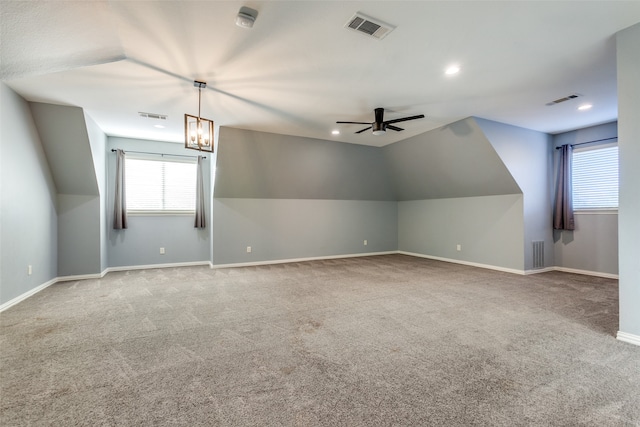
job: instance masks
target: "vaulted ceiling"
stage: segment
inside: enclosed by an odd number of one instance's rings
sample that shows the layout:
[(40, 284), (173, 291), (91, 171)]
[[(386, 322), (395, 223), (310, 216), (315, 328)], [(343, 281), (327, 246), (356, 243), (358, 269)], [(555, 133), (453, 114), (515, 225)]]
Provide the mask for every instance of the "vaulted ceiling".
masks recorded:
[[(1, 1), (0, 77), (26, 100), (82, 107), (108, 135), (182, 142), (184, 113), (197, 114), (199, 97), (192, 80), (207, 81), (202, 97), (202, 115), (222, 126), (380, 146), (404, 139), (472, 115), (544, 132), (555, 133), (613, 120), (617, 117), (615, 33), (640, 21), (640, 1), (578, 1), (556, 2), (452, 1), (263, 1)], [(373, 108), (386, 107), (386, 119), (425, 113), (425, 119), (402, 123), (403, 132), (388, 131), (385, 135), (354, 134), (362, 125), (336, 125), (335, 121), (373, 121)], [(357, 11), (396, 27), (380, 41), (345, 28), (345, 24)], [(259, 12), (253, 29), (235, 26), (235, 17), (243, 5)], [(556, 105), (545, 104), (573, 93), (581, 96)], [(139, 112), (167, 115), (167, 120), (141, 118)], [(461, 72), (447, 76), (444, 69), (455, 63)], [(590, 110), (578, 111), (579, 105), (593, 104)]]

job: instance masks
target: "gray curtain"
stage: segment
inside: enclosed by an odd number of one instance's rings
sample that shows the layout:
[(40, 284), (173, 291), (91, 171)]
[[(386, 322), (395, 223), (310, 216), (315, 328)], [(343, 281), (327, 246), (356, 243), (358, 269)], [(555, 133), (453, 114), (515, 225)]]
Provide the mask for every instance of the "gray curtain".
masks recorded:
[(198, 156), (197, 161), (197, 171), (196, 194), (195, 221), (195, 228), (205, 228), (206, 221), (205, 220), (205, 206), (204, 187), (202, 167), (202, 163), (203, 159), (202, 156)]
[(559, 148), (558, 170), (556, 188), (554, 213), (553, 228), (559, 230), (575, 230), (572, 194), (572, 185), (571, 172), (572, 153), (573, 149), (571, 145), (564, 145)]
[(123, 150), (117, 148), (116, 153), (116, 170), (115, 189), (114, 214), (113, 229), (126, 229), (127, 227), (126, 198), (125, 191), (125, 173), (124, 169), (125, 165), (125, 154)]

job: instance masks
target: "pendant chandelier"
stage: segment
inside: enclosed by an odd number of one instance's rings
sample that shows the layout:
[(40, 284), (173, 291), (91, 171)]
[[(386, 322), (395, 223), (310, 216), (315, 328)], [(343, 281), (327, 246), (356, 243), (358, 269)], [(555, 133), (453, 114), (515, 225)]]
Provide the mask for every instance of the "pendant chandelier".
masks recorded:
[(206, 88), (206, 82), (194, 81), (194, 87), (198, 87), (198, 117), (187, 114), (185, 114), (185, 148), (198, 150), (201, 151), (214, 152), (213, 136), (214, 137), (213, 129), (214, 121), (200, 117), (201, 111), (201, 92), (203, 88)]

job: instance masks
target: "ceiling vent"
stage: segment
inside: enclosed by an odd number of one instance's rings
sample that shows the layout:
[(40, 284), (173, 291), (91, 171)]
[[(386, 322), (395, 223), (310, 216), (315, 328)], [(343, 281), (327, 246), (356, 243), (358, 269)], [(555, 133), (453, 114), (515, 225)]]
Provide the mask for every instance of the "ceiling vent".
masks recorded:
[(345, 28), (351, 29), (360, 33), (374, 38), (380, 40), (390, 33), (395, 27), (378, 20), (369, 17), (358, 12), (345, 24)]
[(168, 115), (165, 115), (153, 113), (139, 112), (139, 116), (145, 118), (163, 120), (167, 120)]
[(576, 93), (569, 95), (552, 101), (545, 104), (547, 106), (551, 106), (557, 104), (574, 99), (579, 97), (583, 95), (581, 95)]

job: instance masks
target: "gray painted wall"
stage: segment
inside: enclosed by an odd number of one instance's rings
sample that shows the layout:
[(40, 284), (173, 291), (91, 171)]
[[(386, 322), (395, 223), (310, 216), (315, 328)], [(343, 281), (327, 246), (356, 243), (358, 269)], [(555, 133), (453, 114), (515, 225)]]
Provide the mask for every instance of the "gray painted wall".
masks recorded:
[(97, 181), (99, 192), (99, 224), (100, 230), (99, 234), (100, 250), (100, 271), (104, 271), (108, 266), (107, 250), (108, 234), (108, 229), (106, 216), (107, 204), (107, 182), (106, 184), (107, 172), (106, 168), (107, 154), (106, 150), (107, 144), (107, 137), (91, 117), (84, 113), (85, 120)]
[[(125, 150), (155, 152), (161, 153), (198, 156), (198, 152), (186, 150), (180, 144), (113, 137), (108, 137), (107, 146), (107, 223), (109, 228), (108, 237), (108, 261), (110, 267), (179, 263), (192, 262), (206, 262), (210, 260), (211, 211), (206, 211), (207, 229), (194, 229), (194, 216), (129, 216), (129, 229), (123, 230), (113, 230), (111, 225), (113, 221), (113, 206), (115, 174), (115, 155), (110, 149), (121, 148)], [(203, 163), (204, 170), (205, 194), (210, 198), (210, 155)], [(159, 252), (159, 247), (164, 247), (166, 252), (163, 256)], [(209, 199), (204, 204), (209, 207)]]
[[(520, 187), (488, 138), (483, 129), (474, 118), (468, 118), (385, 147), (384, 151), (391, 169), (398, 200), (398, 250), (431, 256), (520, 270), (524, 269), (525, 233), (523, 199)], [(516, 132), (521, 139), (522, 130), (500, 128), (492, 122), (487, 122), (486, 126), (498, 140), (498, 146), (510, 143)], [(516, 145), (534, 143), (541, 146), (529, 150), (549, 152), (539, 134), (535, 133)], [(512, 165), (518, 163), (509, 156), (509, 150), (505, 148), (504, 153)], [(462, 251), (457, 251), (457, 244), (462, 245)]]
[(100, 198), (97, 196), (57, 194), (58, 210), (58, 277), (90, 274), (99, 274), (103, 270), (101, 265), (100, 218)]
[[(374, 147), (346, 144), (329, 141), (228, 128), (220, 128), (216, 167), (212, 248), (212, 261), (215, 265), (345, 255), (397, 250), (397, 205), (382, 150)], [(252, 246), (252, 252), (247, 254), (246, 247)]]
[(523, 195), (524, 221), (524, 270), (532, 270), (534, 266), (533, 261), (533, 241), (544, 241), (544, 267), (549, 267), (553, 265), (554, 255), (552, 220), (552, 179), (549, 171), (552, 165), (552, 149), (551, 138), (548, 134), (483, 119), (475, 118), (476, 121), (522, 191)]
[(104, 206), (100, 203), (104, 196), (100, 194), (101, 186), (104, 194), (104, 147), (105, 138), (95, 123), (86, 117), (82, 108), (40, 103), (29, 103), (49, 163), (58, 193), (58, 276), (65, 276), (92, 274), (99, 274), (104, 270), (102, 249), (107, 247), (103, 239), (101, 219)]
[(216, 169), (215, 198), (310, 199), (343, 200), (395, 200), (383, 154), (379, 148), (331, 141), (220, 127)]
[[(608, 212), (603, 214), (577, 213), (575, 218), (576, 230), (572, 231), (561, 231), (555, 230), (553, 234), (554, 244), (554, 266), (610, 274), (618, 274), (618, 212)], [(617, 122), (612, 122), (604, 124), (553, 135), (553, 146), (558, 147), (565, 144), (574, 144), (618, 137)], [(554, 149), (556, 160), (551, 172), (554, 183), (557, 175), (557, 151)]]
[(96, 171), (94, 166), (84, 114), (82, 108), (33, 102), (29, 104), (50, 166), (58, 194), (91, 195), (99, 195)]
[[(523, 252), (523, 195), (506, 195), (398, 202), (398, 242), (399, 250), (419, 254), (483, 264), (522, 271), (524, 267)], [(457, 252), (458, 243), (463, 248)]]
[(468, 118), (384, 147), (383, 151), (387, 160), (395, 187), (396, 200), (418, 200), (444, 198), (467, 197), (521, 193), (521, 190), (488, 140), (473, 118)]
[[(395, 201), (305, 200), (281, 199), (258, 199), (214, 198), (213, 265), (343, 255), (389, 251), (397, 250), (397, 205)], [(251, 246), (252, 252), (247, 254), (246, 247)], [(364, 240), (368, 241), (365, 247)]]
[(619, 235), (619, 267), (620, 331), (640, 336), (640, 192), (640, 74), (640, 24), (637, 24), (617, 34), (618, 118), (620, 165), (620, 186), (619, 227), (622, 231)]
[(576, 230), (557, 232), (555, 246), (555, 265), (560, 267), (614, 275), (618, 274), (618, 212), (601, 214), (579, 213), (575, 215)]
[[(0, 81), (0, 198), (1, 202), (0, 227), (0, 304), (7, 302), (57, 277), (57, 239), (56, 188), (27, 102)], [(27, 275), (27, 265), (32, 265), (33, 272), (31, 276)]]

